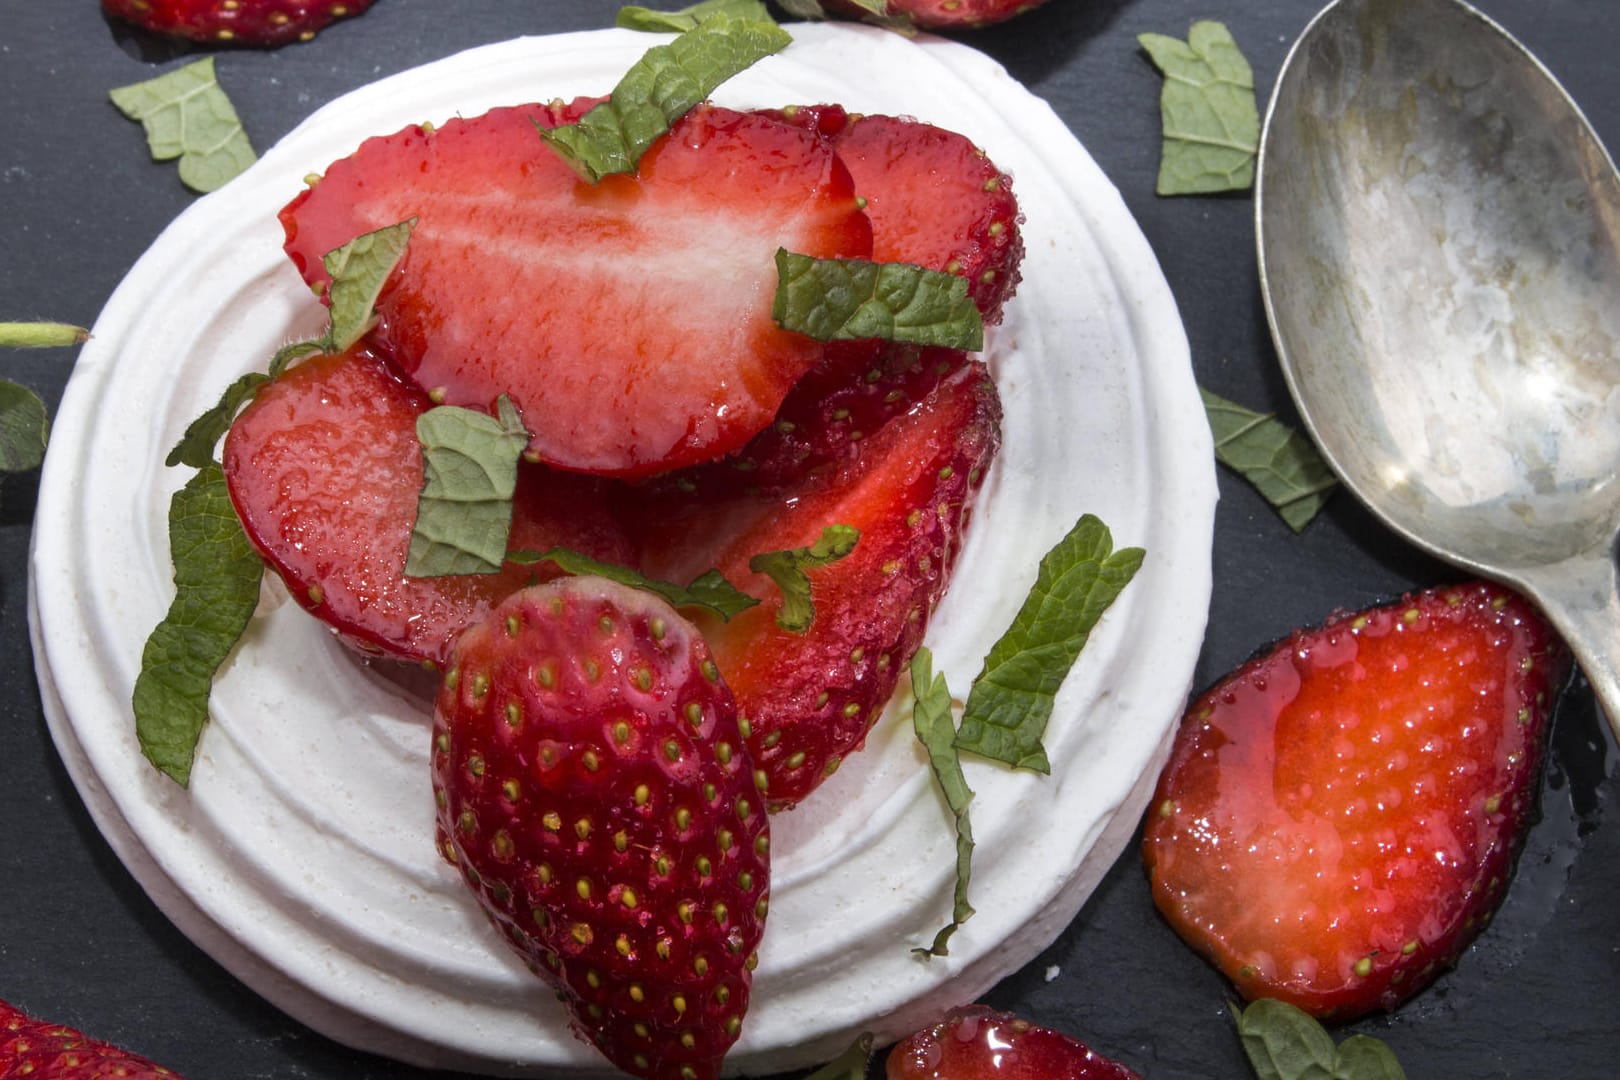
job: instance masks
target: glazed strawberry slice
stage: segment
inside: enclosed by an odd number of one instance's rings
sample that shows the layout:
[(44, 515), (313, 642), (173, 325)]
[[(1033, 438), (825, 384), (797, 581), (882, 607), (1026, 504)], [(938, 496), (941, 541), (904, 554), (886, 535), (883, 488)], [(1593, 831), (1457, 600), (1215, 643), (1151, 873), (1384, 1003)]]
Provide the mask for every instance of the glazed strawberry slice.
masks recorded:
[(1433, 589), (1366, 612), (1337, 615), (1319, 629), (1297, 632), (1196, 699), (1183, 722), (1148, 816), (1143, 847), (1157, 905), (1179, 933), (1212, 959), (1246, 998), (1272, 997), (1335, 1020), (1393, 1007), (1454, 961), (1500, 901), (1535, 806), (1548, 718), (1571, 663), (1559, 638), (1526, 602), (1498, 586), (1478, 583)]
[(887, 1080), (1140, 1080), (1138, 1074), (1120, 1064), (1097, 1055), (1083, 1043), (1052, 1029), (1038, 1026), (1015, 1015), (976, 1005), (950, 1011), (940, 1022), (903, 1039), (889, 1053), (885, 1069)]
[[(763, 603), (723, 623), (710, 616), (697, 619), (735, 696), (765, 793), (773, 810), (800, 802), (862, 744), (923, 637), (929, 618), (944, 592), (979, 485), (999, 443), (1000, 400), (982, 362), (960, 364), (896, 416), (852, 444), (852, 452), (770, 492), (711, 498), (697, 491), (684, 503), (660, 502), (642, 528), (645, 568), (652, 577), (685, 582), (712, 566)], [(805, 633), (784, 629), (776, 622), (783, 595), (770, 578), (749, 568), (755, 554), (810, 547), (830, 525), (850, 525), (861, 534), (852, 552), (835, 562), (808, 571), (815, 617)]]
[(357, 235), (414, 216), (417, 221), (401, 272), (379, 300), (381, 336), (403, 369), (438, 401), (489, 410), (499, 394), (508, 393), (522, 413), (536, 458), (567, 469), (616, 476), (642, 476), (729, 453), (767, 425), (792, 385), (821, 359), (821, 344), (776, 326), (771, 317), (778, 247), (817, 257), (870, 256), (870, 227), (861, 212), (847, 171), (824, 140), (760, 117), (709, 107), (693, 109), (643, 155), (636, 175), (614, 175), (588, 186), (539, 141), (533, 126), (557, 121), (556, 109), (506, 108), (430, 131), (417, 128), (368, 142), (282, 211), (289, 253), (311, 283), (325, 283), (321, 255)]
[[(498, 600), (535, 579), (556, 574), (550, 563), (532, 567), (509, 564), (500, 574), (408, 579), (402, 575), (425, 470), (414, 423), (432, 403), (373, 353), (362, 348), (346, 354), (316, 357), (290, 369), (264, 387), (235, 421), (225, 439), (223, 462), (232, 500), (250, 539), (284, 580), (294, 598), (362, 651), (413, 661), (443, 661), (454, 637)], [(635, 558), (628, 539), (607, 508), (600, 481), (524, 465), (514, 501), (511, 547), (539, 551), (561, 544), (606, 561), (625, 562)]]
[(769, 826), (757, 796), (733, 701), (696, 629), (658, 597), (592, 577), (577, 576), (515, 593), (459, 639), (437, 700), (432, 765), (441, 852), (458, 867), (492, 923), (567, 1003), (577, 1032), (626, 1072), (652, 1080), (712, 1080), (741, 1030), (767, 906)]
[(0, 1000), (0, 1076), (9, 1077), (33, 1076), (43, 1080), (87, 1080), (116, 1077), (128, 1080), (179, 1080), (178, 1074), (156, 1063), (103, 1041), (90, 1038), (72, 1028), (39, 1020)]
[(852, 115), (837, 104), (795, 107), (768, 113), (784, 122), (813, 131), (829, 140), (851, 173), (873, 229), (873, 259), (882, 262), (903, 262), (957, 274), (969, 280), (969, 292), (987, 324), (999, 323), (1005, 303), (1016, 290), (1023, 253), (1020, 210), (1012, 189), (1012, 179), (966, 136), (915, 119), (880, 115)]
[(219, 45), (275, 46), (294, 41), (307, 41), (334, 20), (363, 13), (374, 0), (103, 0), (104, 11), (149, 31)]

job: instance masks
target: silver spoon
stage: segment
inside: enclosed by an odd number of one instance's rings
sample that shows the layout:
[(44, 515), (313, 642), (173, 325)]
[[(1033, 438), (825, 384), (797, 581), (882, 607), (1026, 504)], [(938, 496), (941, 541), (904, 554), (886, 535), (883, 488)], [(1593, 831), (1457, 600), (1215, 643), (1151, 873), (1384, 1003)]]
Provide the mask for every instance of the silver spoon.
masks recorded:
[(1335, 0), (1310, 24), (1285, 61), (1265, 123), (1257, 173), (1256, 214), (1262, 288), (1282, 368), (1307, 427), (1346, 486), (1400, 535), (1444, 559), (1532, 595), (1567, 639), (1615, 730), (1620, 735), (1620, 587), (1616, 567), (1620, 498), (1620, 176), (1583, 116), (1549, 73), (1506, 32), (1461, 0)]

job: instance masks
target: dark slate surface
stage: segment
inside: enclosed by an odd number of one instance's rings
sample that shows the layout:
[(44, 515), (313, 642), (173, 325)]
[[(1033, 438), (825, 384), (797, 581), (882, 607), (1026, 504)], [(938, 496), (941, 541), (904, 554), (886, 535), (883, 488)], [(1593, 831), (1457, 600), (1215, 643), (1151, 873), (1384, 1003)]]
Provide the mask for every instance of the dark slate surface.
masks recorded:
[[(344, 1048), (288, 1019), (215, 964), (165, 920), (102, 841), (60, 763), (42, 718), (25, 628), (26, 557), (37, 481), (25, 475), (0, 482), (0, 836), (0, 998), (146, 1052), (189, 1077), (412, 1077), (418, 1072)], [(1620, 1023), (1620, 821), (1615, 821), (1616, 753), (1579, 689), (1556, 730), (1541, 820), (1503, 910), (1453, 973), (1394, 1015), (1354, 1026), (1393, 1044), (1411, 1077), (1613, 1077)], [(1266, 332), (1255, 273), (1251, 201), (1247, 196), (1170, 200), (1155, 197), (1159, 79), (1134, 42), (1141, 31), (1183, 34), (1194, 18), (1224, 19), (1251, 60), (1264, 95), (1318, 0), (1058, 0), (1010, 24), (969, 36), (1053, 105), (1119, 188), (1159, 257), (1183, 314), (1200, 383), (1240, 402), (1293, 415)], [(139, 131), (106, 102), (106, 90), (171, 69), (187, 50), (146, 40), (102, 19), (93, 0), (7, 4), (0, 43), (0, 318), (51, 317), (89, 323), (132, 262), (191, 199), (169, 167), (148, 162)], [(1062, 938), (988, 1000), (1084, 1038), (1155, 1080), (1248, 1076), (1226, 1013), (1224, 981), (1183, 947), (1153, 911), (1135, 850), (1129, 850)], [(1196, 683), (1202, 687), (1262, 644), (1328, 613), (1454, 576), (1389, 536), (1346, 495), (1297, 538), (1241, 483), (1224, 474), (1214, 546), (1215, 591)], [(222, 54), (219, 71), (257, 145), (265, 148), (321, 103), (370, 80), (464, 48), (517, 35), (607, 26), (617, 5), (583, 0), (380, 0), (375, 9), (301, 47)], [(1620, 146), (1620, 32), (1609, 0), (1481, 0), (1480, 6), (1520, 36), (1559, 76), (1610, 144)], [(57, 352), (0, 355), (0, 374), (35, 386), (54, 407), (73, 357)], [(120, 573), (118, 552), (108, 551), (104, 572)]]

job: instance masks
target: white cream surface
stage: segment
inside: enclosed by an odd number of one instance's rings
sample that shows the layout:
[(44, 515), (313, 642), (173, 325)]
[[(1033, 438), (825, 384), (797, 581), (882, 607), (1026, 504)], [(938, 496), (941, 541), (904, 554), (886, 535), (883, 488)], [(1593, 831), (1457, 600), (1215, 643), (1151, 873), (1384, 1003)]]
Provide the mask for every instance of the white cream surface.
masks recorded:
[[(133, 268), (97, 322), (63, 399), (41, 483), (30, 589), (37, 666), (50, 727), (68, 769), (106, 838), (168, 917), (223, 965), (300, 1021), (340, 1041), (414, 1063), (522, 1076), (610, 1072), (567, 1028), (561, 1007), (500, 942), (433, 844), (427, 711), (417, 698), (346, 650), (294, 605), (266, 602), (219, 678), (189, 792), (164, 779), (139, 756), (129, 703), (144, 641), (173, 595), (165, 513), (187, 472), (162, 465), (181, 432), (240, 372), (262, 366), (280, 343), (319, 332), (325, 316), (282, 253), (276, 211), (315, 173), (370, 135), (513, 103), (604, 92), (653, 39), (626, 30), (509, 40), (368, 85), (318, 111), (245, 174), (183, 213)], [(1176, 307), (1155, 260), (1118, 194), (1055, 114), (983, 55), (963, 45), (846, 25), (798, 25), (793, 46), (722, 87), (715, 100), (737, 108), (837, 101), (854, 111), (908, 114), (965, 132), (1011, 174), (1026, 217), (1023, 283), (986, 352), (1005, 404), (1004, 451), (989, 476), (954, 583), (927, 640), (959, 699), (1034, 580), (1038, 559), (1083, 512), (1101, 516), (1119, 545), (1146, 548), (1144, 568), (1104, 618), (1061, 692), (1047, 737), (1050, 777), (968, 762), (977, 848), (971, 899), (978, 912), (951, 941), (951, 956), (923, 962), (910, 953), (949, 919), (954, 866), (952, 825), (899, 703), (880, 723), (866, 747), (806, 803), (774, 820), (772, 906), (751, 1011), (728, 1067), (755, 1075), (828, 1060), (862, 1030), (891, 1041), (1030, 962), (1068, 924), (1132, 835), (1190, 683), (1207, 612), (1215, 483), (1211, 444)], [(120, 551), (122, 573), (107, 574), (106, 551)]]

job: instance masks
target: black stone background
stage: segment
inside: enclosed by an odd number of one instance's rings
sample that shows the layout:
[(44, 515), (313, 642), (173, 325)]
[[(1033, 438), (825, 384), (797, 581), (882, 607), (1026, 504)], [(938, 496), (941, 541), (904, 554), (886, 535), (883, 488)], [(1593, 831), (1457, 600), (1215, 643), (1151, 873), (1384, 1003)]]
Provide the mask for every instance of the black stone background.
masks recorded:
[[(410, 1077), (426, 1074), (338, 1045), (292, 1021), (238, 982), (170, 925), (103, 842), (58, 759), (42, 717), (25, 626), (27, 555), (37, 481), (28, 475), (0, 481), (0, 985), (0, 998), (142, 1051), (191, 1078)], [(1620, 1042), (1620, 822), (1615, 819), (1616, 753), (1580, 690), (1558, 724), (1539, 823), (1502, 911), (1450, 975), (1398, 1012), (1353, 1027), (1388, 1040), (1412, 1077), (1613, 1077)], [(1200, 383), (1234, 400), (1293, 417), (1265, 324), (1257, 282), (1250, 197), (1156, 198), (1159, 78), (1135, 44), (1139, 32), (1184, 33), (1195, 18), (1224, 20), (1253, 64), (1264, 100), (1288, 47), (1320, 5), (1314, 0), (1054, 0), (1004, 27), (959, 36), (997, 58), (1054, 107), (1120, 190), (1158, 256), (1181, 309)], [(0, 15), (0, 318), (50, 317), (88, 324), (143, 249), (193, 200), (170, 166), (150, 163), (140, 131), (107, 104), (106, 90), (175, 68), (188, 50), (147, 40), (103, 19), (94, 0), (4, 0)], [(1062, 937), (987, 999), (1082, 1038), (1155, 1080), (1249, 1076), (1228, 1016), (1224, 981), (1180, 943), (1153, 910), (1136, 850), (1130, 848)], [(1343, 493), (1305, 534), (1295, 537), (1243, 483), (1223, 472), (1214, 546), (1214, 598), (1195, 682), (1199, 688), (1289, 628), (1456, 574), (1402, 545)], [(295, 48), (222, 53), (218, 71), (258, 148), (266, 148), (322, 103), (371, 80), (469, 47), (518, 35), (608, 26), (617, 4), (582, 0), (380, 0), (372, 11)], [(1620, 34), (1611, 0), (1479, 0), (1553, 69), (1611, 145), (1620, 145)], [(0, 354), (0, 375), (32, 384), (54, 408), (74, 355), (56, 351)], [(120, 553), (108, 550), (102, 572), (120, 574)]]

